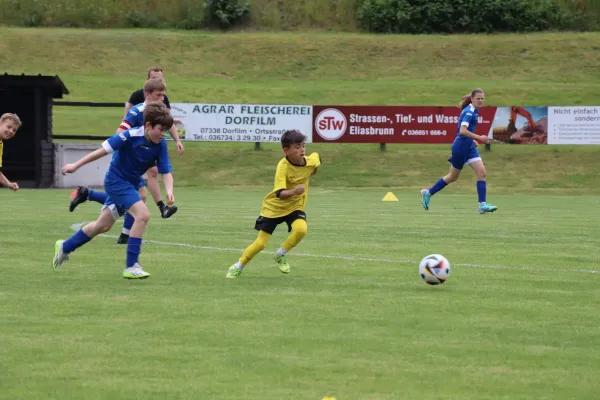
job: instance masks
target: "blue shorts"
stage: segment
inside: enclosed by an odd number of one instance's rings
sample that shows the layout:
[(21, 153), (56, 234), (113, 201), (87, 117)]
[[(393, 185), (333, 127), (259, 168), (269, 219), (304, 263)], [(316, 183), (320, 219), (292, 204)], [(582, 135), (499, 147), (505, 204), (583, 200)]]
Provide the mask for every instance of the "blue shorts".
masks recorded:
[(475, 161), (481, 160), (480, 154), (474, 145), (465, 151), (456, 151), (453, 147), (451, 156), (448, 160), (454, 168), (461, 170), (465, 164), (469, 164)]
[(138, 183), (138, 187), (126, 182), (105, 182), (105, 190), (108, 196), (105, 201), (102, 210), (106, 208), (110, 210), (113, 217), (116, 220), (126, 212), (134, 204), (142, 200), (138, 191), (140, 187)]

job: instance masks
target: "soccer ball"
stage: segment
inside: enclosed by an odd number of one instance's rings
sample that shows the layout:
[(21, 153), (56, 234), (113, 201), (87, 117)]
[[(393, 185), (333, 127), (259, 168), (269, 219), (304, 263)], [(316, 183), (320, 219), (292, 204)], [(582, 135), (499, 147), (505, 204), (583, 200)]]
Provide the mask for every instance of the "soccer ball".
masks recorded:
[(419, 266), (419, 272), (422, 279), (429, 285), (436, 285), (444, 283), (448, 279), (450, 272), (450, 263), (446, 258), (438, 254), (431, 254), (422, 259)]

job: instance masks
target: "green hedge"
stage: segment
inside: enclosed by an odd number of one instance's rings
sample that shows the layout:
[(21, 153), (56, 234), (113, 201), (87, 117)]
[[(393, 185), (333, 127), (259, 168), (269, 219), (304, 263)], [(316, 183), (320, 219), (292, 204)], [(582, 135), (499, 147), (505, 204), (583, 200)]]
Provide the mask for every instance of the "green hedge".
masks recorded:
[(0, 24), (26, 26), (108, 27), (116, 28), (129, 27), (193, 29), (230, 28), (236, 26), (259, 30), (300, 30), (353, 31), (360, 30), (381, 33), (434, 33), (520, 32), (546, 30), (596, 30), (600, 19), (600, 0), (246, 0), (0, 0)]
[(300, 2), (296, 0), (0, 0), (0, 24), (23, 26), (96, 27), (122, 28), (127, 27), (192, 29), (228, 28), (238, 26), (261, 30), (288, 30), (316, 28), (320, 30), (357, 31), (355, 12), (362, 0), (304, 0)]
[(584, 2), (566, 2), (558, 0), (365, 0), (358, 9), (357, 17), (361, 27), (370, 32), (385, 33), (408, 33), (412, 34), (431, 33), (482, 33), (505, 32), (527, 32), (551, 30), (579, 29), (594, 29), (593, 18), (583, 23), (583, 14), (577, 5)]

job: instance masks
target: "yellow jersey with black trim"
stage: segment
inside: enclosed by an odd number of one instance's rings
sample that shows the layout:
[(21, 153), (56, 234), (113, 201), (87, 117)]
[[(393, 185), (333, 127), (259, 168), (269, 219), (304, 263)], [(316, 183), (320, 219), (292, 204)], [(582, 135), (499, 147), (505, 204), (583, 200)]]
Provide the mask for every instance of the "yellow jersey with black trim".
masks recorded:
[(4, 141), (0, 140), (0, 170), (2, 167), (3, 149), (3, 142)]
[[(292, 163), (286, 158), (281, 159), (277, 166), (274, 183), (274, 188), (263, 200), (261, 212), (261, 216), (268, 218), (276, 218), (286, 216), (295, 211), (303, 211), (306, 205), (310, 176), (314, 174), (316, 169), (320, 166), (321, 162), (320, 156), (316, 153), (313, 153), (307, 157), (303, 157), (305, 161), (304, 165), (296, 165)], [(291, 190), (302, 183), (305, 187), (304, 194), (292, 196), (286, 199), (280, 199), (278, 196), (282, 190)]]

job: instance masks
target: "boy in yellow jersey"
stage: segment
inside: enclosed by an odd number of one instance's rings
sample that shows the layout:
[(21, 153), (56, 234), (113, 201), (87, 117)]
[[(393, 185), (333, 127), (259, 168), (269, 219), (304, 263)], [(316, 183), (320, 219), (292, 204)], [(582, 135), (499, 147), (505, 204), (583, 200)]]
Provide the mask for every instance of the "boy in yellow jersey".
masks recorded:
[(288, 130), (282, 136), (281, 141), (285, 157), (279, 161), (276, 171), (273, 190), (263, 198), (261, 213), (255, 223), (255, 229), (259, 231), (257, 239), (244, 252), (239, 261), (230, 267), (226, 276), (228, 278), (235, 278), (241, 275), (243, 269), (252, 258), (265, 248), (271, 236), (278, 225), (285, 222), (288, 226), (288, 232), (291, 232), (287, 239), (276, 252), (275, 259), (281, 272), (286, 274), (290, 272), (290, 267), (286, 259), (286, 254), (301, 242), (307, 233), (307, 226), (305, 210), (310, 176), (314, 175), (321, 163), (320, 156), (316, 152), (305, 158), (305, 145), (306, 137), (300, 132), (296, 130)]
[(0, 184), (4, 185), (14, 191), (16, 191), (19, 189), (19, 185), (15, 182), (10, 182), (6, 176), (2, 172), (3, 141), (4, 141), (12, 138), (16, 133), (16, 132), (21, 125), (21, 120), (16, 114), (6, 113), (0, 117)]

